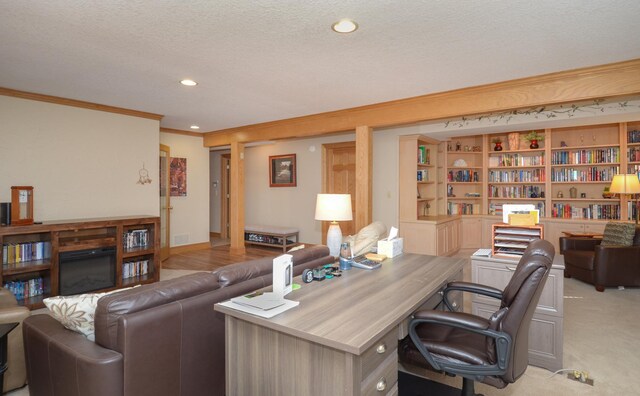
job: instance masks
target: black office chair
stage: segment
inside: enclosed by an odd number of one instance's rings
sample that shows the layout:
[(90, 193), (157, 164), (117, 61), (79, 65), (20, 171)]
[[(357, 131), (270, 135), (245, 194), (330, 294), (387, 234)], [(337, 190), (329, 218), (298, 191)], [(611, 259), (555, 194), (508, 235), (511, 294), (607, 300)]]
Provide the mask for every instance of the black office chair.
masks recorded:
[[(492, 287), (466, 282), (453, 282), (448, 284), (444, 291), (444, 303), (451, 312), (445, 311), (423, 310), (415, 313), (409, 327), (409, 336), (400, 342), (399, 352), (401, 361), (452, 375), (459, 375), (463, 377), (462, 396), (475, 396), (474, 381), (479, 381), (501, 389), (514, 382), (524, 373), (528, 365), (529, 327), (542, 290), (552, 265), (555, 252), (551, 243), (543, 240), (536, 240), (529, 245), (522, 256), (510, 281), (503, 291)], [(454, 312), (446, 295), (453, 291), (460, 291), (480, 294), (502, 300), (500, 308), (488, 319), (462, 312)]]

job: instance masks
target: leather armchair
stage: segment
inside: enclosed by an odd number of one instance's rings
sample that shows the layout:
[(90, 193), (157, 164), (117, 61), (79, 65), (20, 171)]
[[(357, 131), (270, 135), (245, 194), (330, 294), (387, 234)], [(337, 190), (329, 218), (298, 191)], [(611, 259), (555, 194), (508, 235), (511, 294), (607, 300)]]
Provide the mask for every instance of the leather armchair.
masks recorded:
[(26, 371), (22, 329), (22, 321), (30, 315), (30, 310), (23, 306), (18, 305), (14, 295), (8, 289), (0, 288), (0, 323), (20, 323), (20, 325), (14, 329), (8, 334), (7, 351), (7, 370), (4, 374), (4, 380), (3, 393), (18, 388), (23, 387), (26, 383), (27, 376)]
[(635, 235), (632, 246), (600, 246), (601, 239), (597, 238), (573, 237), (559, 237), (560, 253), (564, 255), (565, 267), (564, 274), (565, 278), (574, 278), (594, 285), (597, 291), (603, 292), (606, 287), (629, 286), (640, 286), (640, 227), (636, 227)]
[[(416, 312), (409, 326), (409, 336), (402, 341), (399, 350), (400, 358), (403, 362), (463, 377), (462, 395), (474, 395), (474, 381), (479, 381), (500, 389), (517, 380), (525, 371), (528, 365), (528, 339), (530, 323), (552, 265), (555, 252), (553, 247), (548, 241), (538, 240), (531, 243), (520, 260), (510, 281), (504, 290), (468, 282), (453, 282), (448, 284), (444, 291), (444, 302), (450, 311), (439, 311), (425, 310)], [(488, 319), (462, 312), (453, 312), (447, 294), (454, 291), (477, 293), (501, 300), (500, 308)]]

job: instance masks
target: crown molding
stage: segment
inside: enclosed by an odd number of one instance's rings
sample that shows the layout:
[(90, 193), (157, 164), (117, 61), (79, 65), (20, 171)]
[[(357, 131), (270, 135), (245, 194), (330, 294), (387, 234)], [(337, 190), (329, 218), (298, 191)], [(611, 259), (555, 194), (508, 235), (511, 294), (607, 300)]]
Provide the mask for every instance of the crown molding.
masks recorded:
[(116, 107), (77, 100), (41, 94), (22, 91), (0, 87), (0, 95), (8, 96), (31, 100), (52, 103), (62, 105), (94, 110), (144, 118), (160, 121), (163, 117), (163, 115)]

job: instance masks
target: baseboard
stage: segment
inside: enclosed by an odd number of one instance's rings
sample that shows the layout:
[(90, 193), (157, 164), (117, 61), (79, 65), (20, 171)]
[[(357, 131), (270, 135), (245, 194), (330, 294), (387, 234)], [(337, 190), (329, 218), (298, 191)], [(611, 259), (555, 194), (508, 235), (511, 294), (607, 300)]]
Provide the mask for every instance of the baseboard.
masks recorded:
[(210, 232), (210, 237), (213, 238), (221, 238), (221, 233), (219, 232)]
[(187, 245), (183, 245), (172, 247), (170, 247), (170, 255), (180, 254), (192, 251), (199, 250), (207, 249), (211, 247), (210, 242), (201, 242), (203, 243), (199, 243)]

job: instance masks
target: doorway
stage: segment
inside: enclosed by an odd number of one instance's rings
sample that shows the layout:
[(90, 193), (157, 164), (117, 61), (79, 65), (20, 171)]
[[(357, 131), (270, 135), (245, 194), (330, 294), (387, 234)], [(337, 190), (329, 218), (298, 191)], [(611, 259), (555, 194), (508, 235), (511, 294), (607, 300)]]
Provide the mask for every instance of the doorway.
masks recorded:
[(159, 161), (159, 168), (160, 186), (159, 190), (160, 208), (160, 260), (163, 261), (169, 257), (170, 249), (170, 212), (172, 208), (170, 204), (170, 184), (169, 173), (170, 151), (170, 147), (165, 145), (160, 144)]
[[(355, 177), (355, 162), (356, 158), (355, 151), (355, 141), (347, 142), (328, 144), (323, 144), (322, 159), (323, 164), (322, 171), (322, 189), (323, 193), (338, 194), (351, 194), (352, 216), (355, 220)], [(355, 235), (355, 221), (341, 221), (340, 226), (343, 236), (351, 235)], [(326, 236), (330, 222), (323, 222), (322, 227), (322, 243), (326, 245)]]

